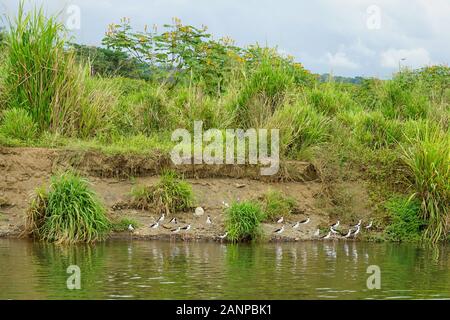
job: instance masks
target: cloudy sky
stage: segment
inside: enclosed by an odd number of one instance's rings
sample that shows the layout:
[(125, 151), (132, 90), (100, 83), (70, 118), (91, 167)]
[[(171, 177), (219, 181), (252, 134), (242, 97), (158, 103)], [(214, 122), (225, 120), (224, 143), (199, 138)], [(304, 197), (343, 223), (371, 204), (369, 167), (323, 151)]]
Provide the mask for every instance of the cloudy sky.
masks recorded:
[[(43, 4), (49, 12), (62, 12), (61, 17), (76, 29), (72, 32), (79, 42), (94, 45), (100, 44), (108, 24), (119, 21), (120, 17), (129, 17), (136, 28), (141, 28), (146, 25), (170, 23), (172, 17), (179, 17), (184, 23), (199, 26), (203, 24), (209, 26), (209, 31), (217, 37), (229, 36), (242, 46), (258, 42), (263, 45), (277, 46), (280, 52), (293, 55), (309, 69), (317, 73), (331, 72), (336, 75), (351, 76), (374, 76), (386, 78), (399, 68), (399, 64), (415, 67), (431, 64), (448, 64), (450, 59), (450, 0), (328, 0), (305, 1), (293, 0), (102, 0), (48, 0), (44, 1), (28, 0), (28, 7), (33, 3)], [(10, 14), (16, 12), (18, 0), (0, 0), (0, 13)]]

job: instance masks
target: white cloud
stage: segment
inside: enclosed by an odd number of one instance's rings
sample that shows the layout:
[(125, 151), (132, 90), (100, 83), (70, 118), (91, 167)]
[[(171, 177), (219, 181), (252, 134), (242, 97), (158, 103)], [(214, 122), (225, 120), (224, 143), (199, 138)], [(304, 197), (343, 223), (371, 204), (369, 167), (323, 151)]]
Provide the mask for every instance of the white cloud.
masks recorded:
[(326, 53), (326, 58), (327, 62), (331, 67), (349, 69), (356, 69), (360, 66), (358, 64), (350, 60), (347, 56), (345, 52), (340, 51), (333, 54), (329, 53), (331, 52)]
[(422, 67), (431, 63), (431, 59), (429, 53), (426, 49), (422, 48), (416, 48), (412, 49), (390, 49), (385, 51), (381, 53), (381, 66), (387, 68), (399, 68), (399, 62), (403, 59), (405, 60), (401, 62), (402, 65), (407, 66), (414, 68)]

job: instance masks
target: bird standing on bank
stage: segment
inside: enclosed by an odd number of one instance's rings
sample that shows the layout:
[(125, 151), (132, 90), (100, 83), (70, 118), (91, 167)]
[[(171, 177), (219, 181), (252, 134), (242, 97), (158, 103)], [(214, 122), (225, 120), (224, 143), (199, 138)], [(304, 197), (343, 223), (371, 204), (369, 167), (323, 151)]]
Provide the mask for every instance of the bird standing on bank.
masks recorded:
[(210, 216), (208, 215), (207, 217), (206, 224), (212, 224), (212, 221)]
[(163, 213), (157, 221), (159, 223), (163, 222), (165, 218), (165, 214)]
[(283, 225), (282, 227), (274, 231), (274, 233), (279, 234), (283, 233), (285, 228), (284, 227)]
[(191, 226), (190, 224), (186, 226), (179, 229), (186, 231), (190, 230)]
[(283, 223), (284, 219), (283, 215), (282, 217), (277, 220), (278, 225), (279, 224)]
[(176, 217), (173, 218), (168, 222), (172, 224), (177, 224), (178, 222)]
[(219, 234), (219, 238), (222, 240), (224, 239), (228, 236), (228, 232), (224, 233), (226, 234), (220, 235)]
[(372, 226), (373, 225), (373, 221), (369, 221), (371, 222), (366, 226), (365, 225), (365, 229), (369, 230)]
[(132, 232), (136, 229), (131, 225), (133, 224), (129, 224), (128, 229), (131, 233)]
[(158, 221), (154, 223), (150, 226), (150, 228), (155, 229), (157, 229), (159, 226), (159, 221)]

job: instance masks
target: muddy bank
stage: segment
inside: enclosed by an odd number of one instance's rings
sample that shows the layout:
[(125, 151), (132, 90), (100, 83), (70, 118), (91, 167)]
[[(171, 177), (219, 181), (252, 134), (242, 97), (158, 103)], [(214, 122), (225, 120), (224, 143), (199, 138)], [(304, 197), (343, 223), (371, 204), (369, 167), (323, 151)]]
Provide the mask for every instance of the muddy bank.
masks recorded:
[[(26, 211), (35, 188), (43, 185), (47, 185), (52, 174), (62, 169), (72, 167), (86, 175), (95, 190), (108, 209), (112, 219), (129, 218), (134, 220), (139, 224), (132, 234), (126, 232), (112, 235), (115, 237), (130, 237), (142, 239), (215, 240), (224, 232), (224, 215), (223, 201), (229, 203), (239, 200), (256, 199), (270, 190), (278, 190), (295, 199), (298, 204), (297, 213), (284, 223), (286, 230), (281, 236), (275, 236), (273, 232), (280, 224), (262, 224), (266, 240), (282, 240), (291, 241), (312, 239), (316, 228), (327, 226), (330, 222), (329, 213), (319, 206), (317, 199), (323, 195), (323, 187), (316, 169), (311, 164), (302, 162), (292, 162), (283, 164), (283, 170), (276, 178), (259, 179), (256, 173), (257, 168), (239, 166), (219, 169), (214, 166), (207, 166), (176, 168), (186, 177), (188, 182), (192, 184), (195, 197), (195, 205), (204, 208), (205, 212), (203, 216), (197, 217), (191, 212), (179, 213), (172, 215), (178, 218), (180, 227), (189, 224), (193, 227), (188, 232), (181, 232), (175, 235), (169, 231), (175, 227), (167, 222), (156, 230), (149, 227), (159, 217), (159, 213), (146, 210), (121, 209), (117, 204), (129, 201), (131, 187), (136, 184), (152, 185), (158, 181), (159, 171), (170, 166), (158, 157), (132, 156), (107, 156), (92, 152), (77, 153), (73, 151), (30, 148), (0, 148), (0, 236), (17, 237), (23, 229)], [(290, 228), (295, 222), (309, 217), (312, 221), (298, 230)], [(206, 224), (207, 215), (211, 216), (212, 224)]]

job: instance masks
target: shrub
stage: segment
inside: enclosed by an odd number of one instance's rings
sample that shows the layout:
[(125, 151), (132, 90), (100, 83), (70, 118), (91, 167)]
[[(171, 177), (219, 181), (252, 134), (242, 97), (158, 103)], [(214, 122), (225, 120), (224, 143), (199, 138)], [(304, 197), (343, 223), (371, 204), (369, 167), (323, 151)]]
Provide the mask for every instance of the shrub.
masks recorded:
[(439, 130), (429, 128), (422, 137), (412, 139), (408, 142), (408, 146), (403, 146), (403, 160), (407, 169), (407, 175), (409, 187), (414, 190), (413, 197), (420, 200), (422, 216), (427, 224), (427, 228), (424, 234), (425, 239), (433, 242), (437, 242), (445, 237), (447, 230), (446, 226), (448, 218), (450, 207), (450, 135)]
[(400, 197), (395, 197), (388, 201), (385, 206), (389, 213), (391, 218), (391, 223), (386, 227), (385, 232), (388, 240), (395, 241), (418, 241), (420, 239), (424, 224), (423, 220), (420, 216), (420, 203), (416, 200), (410, 200)]
[(226, 229), (228, 233), (228, 239), (234, 242), (241, 241), (245, 241), (257, 239), (261, 234), (260, 223), (264, 218), (264, 214), (258, 204), (253, 202), (241, 202), (237, 203), (233, 203), (226, 211)]
[(39, 239), (49, 241), (54, 241), (60, 243), (83, 242), (92, 242), (98, 240), (104, 239), (110, 231), (111, 226), (106, 214), (106, 210), (95, 194), (89, 187), (87, 180), (71, 172), (66, 172), (51, 178), (51, 184), (48, 192), (42, 188), (36, 190), (36, 194), (28, 211), (26, 225), (26, 232), (31, 235)]
[(271, 221), (275, 221), (282, 216), (285, 217), (293, 213), (296, 206), (296, 202), (293, 198), (285, 196), (281, 192), (277, 191), (270, 191), (263, 195), (262, 199), (263, 207), (263, 211), (265, 215), (265, 220)]
[(25, 110), (16, 108), (12, 108), (4, 111), (2, 123), (0, 127), (0, 134), (7, 138), (14, 139), (24, 142), (29, 142), (33, 140), (36, 136), (37, 132), (37, 128), (33, 120)]
[(177, 173), (170, 171), (165, 171), (162, 175), (160, 180), (156, 185), (148, 187), (146, 186), (138, 186), (133, 188), (131, 192), (134, 206), (141, 209), (154, 209), (158, 212), (164, 212), (167, 214), (173, 213), (179, 211), (186, 211), (193, 207), (193, 203), (194, 199), (191, 185), (185, 181), (181, 180)]

